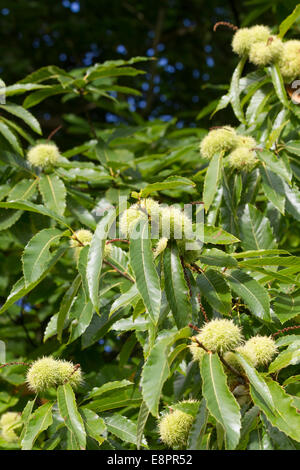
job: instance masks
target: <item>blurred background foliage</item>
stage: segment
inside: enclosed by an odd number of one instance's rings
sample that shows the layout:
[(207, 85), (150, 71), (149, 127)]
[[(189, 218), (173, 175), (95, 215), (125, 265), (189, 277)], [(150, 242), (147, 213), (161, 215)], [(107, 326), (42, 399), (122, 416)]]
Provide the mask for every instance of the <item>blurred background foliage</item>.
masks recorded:
[[(231, 73), (238, 60), (231, 50), (232, 31), (222, 26), (215, 33), (212, 26), (219, 21), (228, 21), (239, 26), (261, 23), (276, 26), (290, 13), (297, 4), (297, 0), (261, 0), (239, 1), (214, 0), (207, 2), (200, 0), (159, 0), (147, 1), (121, 0), (42, 1), (26, 0), (0, 0), (0, 75), (7, 84), (12, 84), (42, 66), (56, 65), (68, 71), (78, 67), (86, 67), (105, 60), (128, 59), (135, 56), (144, 56), (155, 59), (140, 65), (147, 73), (135, 80), (135, 87), (141, 91), (141, 96), (130, 96), (126, 98), (130, 112), (126, 117), (126, 121), (140, 118), (150, 120), (157, 118), (167, 121), (177, 117), (177, 128), (198, 126), (197, 117), (200, 111), (220, 96), (230, 80)], [(52, 129), (62, 123), (62, 114), (68, 113), (68, 106), (55, 97), (35, 110), (44, 129)], [(97, 107), (92, 110), (92, 118), (113, 125), (124, 119), (110, 110)], [(220, 111), (210, 122), (208, 114), (201, 118), (201, 126), (218, 125), (231, 122), (237, 124), (234, 116), (227, 111)], [(85, 115), (85, 106), (78, 108), (78, 114)], [(293, 36), (300, 26), (295, 25)]]

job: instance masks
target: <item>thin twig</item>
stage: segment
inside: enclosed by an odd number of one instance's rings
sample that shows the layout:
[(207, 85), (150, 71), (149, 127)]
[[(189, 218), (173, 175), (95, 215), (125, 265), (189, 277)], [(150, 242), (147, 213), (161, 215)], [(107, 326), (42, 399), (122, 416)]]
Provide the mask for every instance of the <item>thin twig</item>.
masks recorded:
[(186, 268), (183, 257), (181, 255), (180, 257), (180, 261), (182, 266), (185, 279), (186, 282), (189, 290), (190, 298), (192, 298), (192, 288), (188, 274), (186, 270)]
[(5, 367), (8, 366), (17, 365), (30, 366), (30, 364), (22, 362), (12, 362), (8, 363), (0, 365), (0, 369)]
[(113, 264), (106, 260), (103, 261), (103, 262), (124, 277), (133, 283), (135, 282), (128, 274), (122, 271), (115, 266)]
[(130, 243), (129, 240), (125, 239), (115, 238), (116, 239), (111, 239), (106, 241), (106, 244), (108, 244), (116, 242), (121, 242), (129, 244)]
[(205, 322), (208, 323), (209, 321), (207, 314), (202, 304), (201, 299), (201, 295), (199, 294), (198, 293), (197, 297), (200, 309), (204, 317)]
[(220, 21), (216, 23), (215, 24), (213, 28), (213, 31), (216, 32), (217, 28), (222, 25), (228, 27), (228, 28), (233, 30), (235, 31), (239, 29), (237, 26), (232, 24), (232, 23), (224, 21)]
[(249, 382), (248, 378), (240, 372), (234, 367), (229, 364), (220, 353), (218, 355), (222, 363), (235, 375), (243, 379), (243, 381), (248, 382)]
[(194, 337), (191, 338), (191, 340), (197, 343), (199, 347), (200, 347), (206, 351), (208, 353), (212, 353), (212, 351), (208, 350), (198, 339), (198, 338), (194, 336)]
[(276, 333), (272, 334), (272, 336), (273, 338), (282, 333), (286, 333), (285, 332), (293, 330), (298, 329), (300, 328), (300, 325), (296, 326), (293, 326), (285, 328), (281, 330), (278, 330)]
[(200, 332), (201, 330), (201, 329), (191, 323), (189, 323), (188, 326), (195, 331)]
[(81, 247), (87, 246), (79, 240), (75, 232), (74, 232), (71, 237), (71, 238), (77, 242), (78, 242), (78, 243), (80, 246)]
[(199, 274), (203, 274), (204, 271), (195, 263), (191, 263), (191, 265)]
[(69, 378), (68, 378), (64, 381), (64, 385), (66, 383), (68, 383), (68, 380), (69, 382), (71, 376), (80, 368), (80, 364), (76, 364), (73, 369), (72, 373), (71, 373)]
[(50, 141), (53, 136), (64, 126), (60, 125), (52, 131), (49, 135), (47, 139), (47, 141)]

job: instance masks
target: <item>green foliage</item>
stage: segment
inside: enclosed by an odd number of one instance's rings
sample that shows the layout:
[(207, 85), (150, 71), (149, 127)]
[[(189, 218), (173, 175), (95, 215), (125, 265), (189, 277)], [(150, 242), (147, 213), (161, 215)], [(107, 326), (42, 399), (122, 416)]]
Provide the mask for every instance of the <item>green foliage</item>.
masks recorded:
[[(228, 93), (208, 109), (215, 112), (230, 104), (237, 121), (229, 147), (218, 141), (209, 161), (200, 153), (207, 131), (199, 128), (177, 129), (174, 120), (169, 122), (139, 120), (135, 124), (105, 125), (87, 112), (85, 119), (75, 114), (81, 102), (105, 108), (109, 99), (111, 109), (121, 117), (126, 115), (122, 94), (135, 94), (135, 89), (123, 84), (123, 77), (132, 82), (144, 72), (136, 65), (145, 58), (107, 62), (66, 72), (55, 66), (45, 66), (5, 90), (11, 101), (1, 107), (11, 115), (0, 122), (0, 257), (3, 269), (0, 274), (0, 338), (6, 346), (6, 359), (0, 367), (0, 415), (13, 411), (18, 419), (12, 433), (0, 429), (0, 449), (166, 449), (171, 444), (189, 449), (252, 449), (264, 446), (270, 449), (300, 449), (299, 385), (300, 341), (299, 331), (300, 201), (299, 178), (299, 108), (290, 98), (278, 63), (248, 71), (244, 55), (233, 73)], [(44, 100), (50, 103), (54, 94), (70, 111), (64, 117), (65, 126), (59, 133), (75, 135), (80, 142), (72, 147), (62, 145), (51, 164), (32, 165), (27, 151), (38, 145), (52, 145), (56, 138), (53, 132), (47, 139), (34, 114)], [(68, 360), (67, 380), (44, 380), (36, 396), (26, 383), (26, 372), (31, 363), (43, 357)], [(167, 439), (159, 439), (159, 423), (163, 422), (167, 407), (170, 411), (166, 423), (176, 421), (176, 437), (166, 431)], [(132, 205), (133, 220), (127, 238), (119, 233), (120, 217)], [(298, 20), (298, 8), (278, 27), (281, 39)], [(234, 166), (228, 152), (245, 149)], [(242, 344), (245, 339), (257, 356), (255, 364)], [(73, 390), (72, 385), (80, 368), (84, 380)], [(177, 237), (176, 231), (188, 224), (188, 235)], [(169, 235), (160, 234), (166, 220), (171, 224)], [(244, 161), (248, 150), (254, 153), (254, 164)], [(191, 355), (190, 344), (204, 352)], [(188, 215), (182, 212), (186, 203), (191, 210)], [(120, 92), (116, 99), (110, 91)], [(23, 122), (16, 125), (14, 116)]]

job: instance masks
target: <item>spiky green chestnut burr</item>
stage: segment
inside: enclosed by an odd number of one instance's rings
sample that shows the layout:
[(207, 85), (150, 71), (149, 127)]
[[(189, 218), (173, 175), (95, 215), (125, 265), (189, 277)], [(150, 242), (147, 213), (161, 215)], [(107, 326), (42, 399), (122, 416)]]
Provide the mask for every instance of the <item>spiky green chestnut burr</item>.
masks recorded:
[(155, 247), (154, 252), (154, 258), (155, 258), (161, 254), (166, 248), (167, 247), (168, 239), (167, 237), (163, 237), (159, 239)]
[(232, 320), (224, 319), (215, 319), (205, 324), (198, 335), (196, 337), (208, 350), (223, 353), (227, 351), (235, 348), (242, 343), (243, 339), (240, 328), (234, 324)]
[(188, 436), (190, 430), (194, 420), (193, 416), (180, 410), (175, 409), (175, 410), (165, 414), (160, 419), (158, 424), (160, 437), (164, 444), (169, 447), (173, 449), (182, 449), (186, 447)]
[(253, 351), (250, 349), (246, 347), (246, 342), (245, 344), (236, 348), (236, 351), (242, 355), (254, 368), (256, 365), (256, 357)]
[(138, 219), (150, 217), (158, 223), (159, 217), (159, 203), (151, 198), (146, 198), (131, 206), (131, 207), (124, 211), (120, 219), (120, 230), (125, 236), (129, 237)]
[(78, 261), (81, 249), (85, 246), (89, 245), (92, 239), (93, 235), (91, 231), (84, 229), (80, 229), (75, 232), (71, 238), (70, 243), (71, 247), (75, 249), (74, 253), (76, 261), (77, 259)]
[(196, 341), (191, 341), (193, 342), (189, 345), (189, 349), (192, 355), (193, 359), (193, 361), (200, 362), (205, 354), (206, 354), (205, 350), (198, 345)]
[(82, 247), (90, 244), (90, 243), (92, 239), (93, 235), (91, 231), (84, 229), (79, 229), (81, 230), (77, 230), (72, 237), (70, 243), (72, 247)]
[(16, 442), (18, 439), (18, 437), (14, 430), (20, 426), (22, 422), (20, 413), (14, 412), (7, 412), (2, 415), (0, 419), (0, 423), (1, 437), (8, 442)]
[(106, 243), (104, 249), (104, 258), (106, 258), (110, 256), (112, 252), (112, 244), (110, 243)]
[(51, 143), (41, 144), (36, 145), (29, 150), (27, 154), (27, 158), (30, 164), (36, 167), (41, 167), (43, 168), (49, 166), (54, 166), (57, 162), (60, 156), (59, 150), (55, 144)]
[(129, 237), (132, 230), (137, 220), (143, 217), (146, 218), (146, 215), (144, 214), (138, 209), (133, 206), (124, 211), (120, 219), (120, 229), (122, 234), (128, 237)]
[(240, 56), (248, 55), (251, 47), (255, 42), (267, 41), (271, 34), (270, 29), (263, 25), (257, 25), (250, 28), (244, 28), (238, 29), (234, 35), (232, 42), (232, 48), (234, 52)]
[(257, 146), (257, 142), (256, 141), (253, 137), (249, 136), (238, 135), (237, 147), (246, 147), (249, 149), (253, 150)]
[(223, 355), (224, 359), (230, 366), (234, 367), (237, 371), (242, 372), (243, 372), (243, 368), (240, 364), (233, 351), (228, 351)]
[(300, 40), (290, 40), (283, 43), (283, 49), (279, 63), (280, 71), (285, 81), (285, 82), (289, 83), (296, 79), (300, 77)]
[(252, 44), (249, 54), (249, 61), (255, 65), (260, 66), (265, 66), (278, 61), (280, 58), (283, 51), (283, 45), (282, 41), (274, 36), (270, 36), (267, 41), (256, 42)]
[(26, 381), (30, 389), (36, 393), (44, 391), (52, 387), (56, 386), (57, 380), (57, 361), (51, 357), (44, 357), (34, 362), (30, 367), (27, 373)]
[(141, 200), (139, 203), (140, 208), (146, 212), (148, 216), (149, 216), (154, 219), (159, 217), (160, 206), (158, 202), (151, 198), (143, 198), (145, 199), (141, 199)]
[(234, 52), (240, 56), (242, 56), (248, 54), (250, 47), (250, 43), (252, 34), (251, 33), (250, 28), (242, 28), (237, 30), (233, 37), (232, 42), (232, 48)]
[(223, 151), (225, 152), (230, 150), (236, 146), (237, 142), (237, 136), (235, 130), (230, 126), (225, 126), (218, 129), (211, 130), (205, 138), (201, 141), (200, 146), (200, 152), (204, 159), (211, 159), (215, 153), (219, 153)]
[(68, 382), (73, 388), (77, 388), (82, 382), (82, 373), (80, 367), (76, 369), (74, 364), (70, 361), (62, 360), (58, 360), (57, 363), (57, 385), (62, 385), (66, 382)]
[(254, 367), (259, 366), (267, 365), (273, 358), (277, 352), (277, 347), (275, 341), (271, 337), (265, 336), (261, 336), (257, 335), (249, 339), (241, 349), (240, 347), (240, 352), (250, 359)]
[(80, 367), (76, 368), (74, 364), (70, 362), (62, 360), (57, 360), (52, 357), (44, 357), (32, 363), (27, 373), (26, 380), (29, 388), (36, 393), (43, 392), (52, 387), (56, 387), (67, 382), (71, 384), (72, 387), (76, 387), (81, 383), (82, 379)]
[(162, 236), (168, 238), (182, 239), (186, 240), (194, 238), (193, 237), (192, 221), (185, 213), (178, 208), (170, 206), (160, 208), (160, 231)]
[(250, 171), (254, 167), (258, 160), (256, 157), (256, 153), (247, 147), (238, 147), (230, 153), (228, 157), (228, 161), (230, 166), (235, 169), (239, 170), (243, 170)]

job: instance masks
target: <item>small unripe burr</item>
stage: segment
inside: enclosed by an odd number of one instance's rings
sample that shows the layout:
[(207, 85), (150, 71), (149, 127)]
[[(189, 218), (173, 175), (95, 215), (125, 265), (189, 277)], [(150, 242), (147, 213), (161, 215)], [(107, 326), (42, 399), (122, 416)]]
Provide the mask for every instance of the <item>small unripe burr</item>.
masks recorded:
[(56, 386), (57, 378), (57, 362), (54, 358), (50, 357), (44, 357), (39, 359), (32, 364), (28, 370), (26, 380), (28, 385), (31, 390), (37, 393), (44, 391), (52, 387)]
[(82, 382), (82, 374), (80, 366), (76, 366), (70, 361), (62, 360), (58, 360), (57, 363), (57, 374), (58, 376), (57, 381), (57, 385), (61, 385), (68, 381), (73, 388), (77, 388)]
[(227, 351), (235, 348), (243, 342), (243, 339), (240, 328), (234, 324), (232, 320), (224, 319), (215, 319), (205, 324), (198, 335), (196, 337), (199, 341), (201, 343), (210, 351), (223, 353)]
[(160, 206), (158, 202), (151, 198), (144, 198), (143, 200), (142, 198), (139, 204), (140, 208), (146, 212), (148, 216), (149, 216), (154, 219), (159, 217)]
[(82, 377), (80, 367), (73, 364), (74, 363), (63, 360), (57, 360), (52, 357), (44, 357), (32, 363), (27, 373), (26, 380), (29, 388), (36, 393), (44, 392), (45, 391), (52, 387), (56, 387), (65, 383), (70, 383), (72, 387), (76, 387), (82, 382)]
[(246, 147), (249, 149), (254, 150), (257, 145), (257, 144), (256, 140), (252, 137), (250, 136), (238, 135), (237, 147)]
[(19, 427), (20, 427), (22, 422), (20, 413), (15, 412), (7, 412), (2, 415), (0, 419), (0, 423), (1, 437), (8, 442), (16, 442), (18, 439), (18, 437), (14, 430)]
[(289, 83), (296, 79), (300, 77), (300, 40), (290, 40), (283, 43), (283, 50), (280, 58), (279, 65), (280, 71), (285, 81), (285, 82)]
[(256, 42), (251, 46), (249, 54), (249, 61), (255, 65), (260, 66), (265, 66), (272, 63), (277, 62), (280, 58), (283, 51), (283, 45), (282, 41), (274, 36), (270, 36), (267, 41)]
[(29, 150), (27, 154), (27, 158), (30, 164), (36, 167), (44, 168), (48, 166), (54, 166), (57, 162), (60, 156), (59, 150), (55, 144), (51, 143), (45, 144), (38, 144), (33, 147)]
[(207, 159), (211, 159), (215, 153), (219, 153), (223, 151), (225, 152), (230, 150), (236, 146), (237, 142), (237, 136), (235, 130), (230, 126), (225, 126), (218, 129), (214, 129), (210, 131), (206, 137), (201, 141), (200, 146), (200, 152), (203, 158)]
[(192, 337), (192, 342), (189, 346), (189, 348), (193, 358), (193, 361), (200, 362), (205, 354), (205, 350), (202, 347), (201, 348), (195, 340), (194, 342)]
[(160, 437), (164, 444), (169, 447), (173, 449), (182, 449), (186, 447), (189, 432), (193, 423), (194, 419), (192, 415), (176, 409), (164, 414), (160, 419), (158, 424)]
[(249, 171), (254, 168), (255, 164), (259, 161), (256, 157), (256, 153), (245, 146), (246, 147), (238, 147), (229, 154), (228, 159), (229, 165), (233, 168), (239, 170), (244, 170)]
[(76, 260), (78, 260), (81, 249), (85, 246), (89, 245), (91, 242), (93, 235), (91, 231), (84, 229), (80, 229), (75, 232), (71, 238), (70, 243), (71, 247), (76, 249), (75, 250), (74, 252)]
[(170, 206), (160, 208), (160, 231), (162, 236), (166, 238), (173, 238), (181, 240), (184, 239), (192, 239), (193, 235), (192, 222), (190, 218), (181, 210), (178, 208)]
[(92, 239), (93, 235), (91, 231), (84, 229), (80, 229), (75, 232), (70, 242), (72, 247), (79, 247), (89, 245)]
[(249, 358), (252, 363), (254, 367), (267, 365), (273, 358), (277, 352), (277, 347), (275, 341), (271, 337), (265, 336), (261, 336), (257, 335), (249, 339), (245, 344), (240, 350), (239, 352)]
[(120, 229), (122, 234), (128, 237), (129, 237), (135, 224), (137, 220), (141, 218), (145, 218), (146, 220), (146, 215), (134, 206), (131, 207), (124, 211), (120, 219)]
[(168, 238), (167, 237), (163, 237), (159, 239), (154, 250), (154, 258), (155, 258), (165, 250), (167, 246), (168, 240)]
[(254, 43), (263, 41), (266, 42), (271, 34), (270, 30), (267, 26), (261, 25), (257, 25), (250, 28), (244, 28), (238, 29), (234, 35), (232, 42), (232, 48), (234, 52), (240, 56), (248, 55), (251, 47)]
[(242, 355), (253, 367), (255, 367), (257, 363), (255, 354), (254, 353), (251, 349), (247, 348), (246, 345), (248, 343), (245, 343), (245, 344), (236, 348), (236, 351)]
[[(243, 368), (240, 364), (238, 360), (233, 351), (226, 351), (224, 355), (224, 359), (230, 366), (234, 367), (237, 371), (242, 372), (243, 372)], [(238, 347), (237, 350), (239, 349)]]
[(131, 206), (131, 207), (124, 211), (120, 219), (120, 230), (125, 236), (129, 237), (132, 232), (137, 221), (142, 218), (147, 219), (145, 218), (150, 217), (154, 220), (158, 222), (159, 218), (159, 203), (151, 198), (145, 198), (147, 199), (142, 199), (137, 203)]
[(106, 243), (104, 249), (104, 258), (108, 258), (107, 257), (111, 256), (112, 252), (112, 244), (110, 243)]

